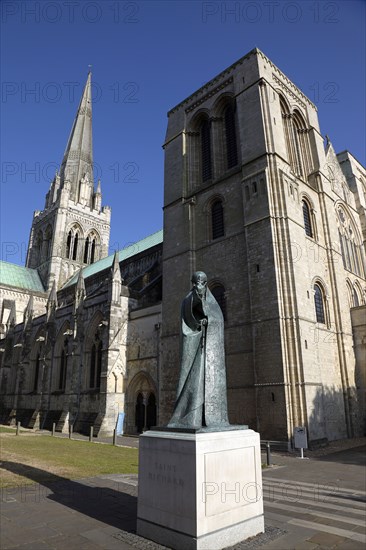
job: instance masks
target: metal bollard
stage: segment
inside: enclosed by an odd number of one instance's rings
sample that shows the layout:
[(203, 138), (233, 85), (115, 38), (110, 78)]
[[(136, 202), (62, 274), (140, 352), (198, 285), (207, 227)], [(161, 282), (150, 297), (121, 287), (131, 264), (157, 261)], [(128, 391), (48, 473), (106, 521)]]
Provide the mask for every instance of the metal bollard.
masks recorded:
[(52, 425), (52, 436), (55, 436), (55, 431), (56, 425), (54, 422)]
[(19, 422), (17, 423), (16, 434), (17, 436), (20, 435), (21, 422)]
[(117, 445), (117, 431), (118, 430), (114, 429), (113, 436), (113, 445)]
[(266, 443), (267, 465), (267, 466), (271, 466), (271, 456), (270, 447), (270, 443), (268, 440)]
[(90, 426), (89, 442), (92, 442), (93, 440), (93, 426)]

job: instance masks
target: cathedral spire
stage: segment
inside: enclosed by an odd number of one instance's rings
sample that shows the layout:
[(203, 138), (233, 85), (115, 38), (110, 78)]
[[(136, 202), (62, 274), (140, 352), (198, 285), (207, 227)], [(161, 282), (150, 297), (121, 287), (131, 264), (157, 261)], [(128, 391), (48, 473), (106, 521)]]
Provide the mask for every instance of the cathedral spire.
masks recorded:
[[(64, 155), (60, 170), (61, 186), (63, 187), (67, 179), (71, 185), (71, 197), (75, 202), (79, 202), (80, 186), (81, 179), (83, 181), (83, 185), (89, 188), (90, 200), (94, 191), (93, 174), (93, 158), (92, 135), (92, 104), (91, 81), (91, 72), (89, 72), (86, 83), (79, 106), (71, 131)], [(85, 195), (85, 189), (82, 194)]]

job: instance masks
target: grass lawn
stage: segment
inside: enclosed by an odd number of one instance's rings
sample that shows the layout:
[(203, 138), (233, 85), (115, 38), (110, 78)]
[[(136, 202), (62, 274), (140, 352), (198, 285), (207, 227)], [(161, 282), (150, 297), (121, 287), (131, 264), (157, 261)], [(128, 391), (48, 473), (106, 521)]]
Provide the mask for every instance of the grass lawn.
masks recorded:
[(74, 479), (112, 473), (130, 474), (138, 472), (138, 450), (134, 448), (118, 447), (110, 445), (86, 442), (54, 437), (46, 435), (23, 434), (17, 437), (14, 432), (5, 428), (0, 431), (1, 460), (0, 465), (0, 487), (18, 486), (26, 484), (59, 481), (63, 479)]
[(11, 433), (15, 434), (16, 430), (15, 428), (9, 428), (2, 426), (0, 426), (0, 433)]

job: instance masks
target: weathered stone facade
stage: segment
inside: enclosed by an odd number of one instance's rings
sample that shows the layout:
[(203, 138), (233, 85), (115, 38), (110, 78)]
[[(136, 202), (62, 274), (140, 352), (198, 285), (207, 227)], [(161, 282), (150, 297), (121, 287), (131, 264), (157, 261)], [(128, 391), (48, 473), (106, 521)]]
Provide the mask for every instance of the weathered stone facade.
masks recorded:
[[(365, 391), (364, 381), (355, 379), (357, 369), (365, 368), (359, 355), (354, 354), (350, 308), (356, 305), (365, 313), (365, 170), (348, 152), (336, 157), (329, 139), (324, 149), (315, 106), (263, 53), (255, 49), (179, 104), (169, 112), (165, 149), (162, 358), (160, 381), (160, 419), (165, 422), (171, 414), (179, 368), (179, 303), (189, 287), (192, 272), (199, 269), (207, 272), (211, 289), (219, 288), (226, 312), (226, 351), (229, 411), (231, 423), (247, 423), (264, 437), (274, 440), (290, 440), (294, 426), (307, 425), (311, 442), (340, 438), (363, 433), (364, 426), (356, 395)], [(359, 312), (356, 341), (365, 338), (365, 320)]]
[[(57, 292), (54, 287), (49, 296), (45, 315), (35, 315), (32, 296), (24, 312), (24, 322), (17, 324), (9, 323), (6, 338), (2, 340), (1, 397), (1, 421), (8, 423), (21, 422), (23, 426), (51, 429), (54, 422), (57, 430), (67, 431), (72, 424), (74, 431), (89, 433), (90, 426), (94, 426), (94, 436), (112, 434), (119, 413), (125, 412), (125, 430), (133, 434), (156, 423), (157, 411), (157, 371), (159, 359), (159, 332), (161, 321), (161, 237), (157, 234), (155, 245), (136, 253), (129, 258), (120, 260), (117, 254), (93, 265), (93, 273), (84, 277), (81, 269), (76, 279)], [(149, 283), (142, 283), (142, 279), (149, 279)]]
[(101, 183), (94, 190), (91, 112), (91, 78), (89, 74), (60, 169), (56, 175), (47, 194), (44, 211), (34, 213), (25, 269), (2, 261), (0, 297), (2, 339), (0, 344), (1, 358), (0, 388), (1, 398), (1, 422), (21, 422), (23, 426), (51, 429), (54, 423), (57, 430), (68, 430), (71, 425), (75, 431), (89, 432), (92, 425), (95, 435), (113, 434), (119, 413), (125, 413), (124, 427), (130, 433), (137, 433), (156, 423), (159, 350), (159, 329), (161, 321), (161, 275), (162, 231), (108, 257), (111, 208), (102, 206)]
[(224, 311), (229, 416), (232, 423), (247, 424), (271, 440), (291, 441), (294, 427), (306, 424), (312, 444), (364, 433), (366, 310), (365, 300), (366, 170), (348, 151), (336, 155), (328, 137), (324, 148), (315, 106), (261, 51), (255, 49), (169, 111), (165, 150), (164, 241), (161, 231), (107, 258), (111, 209), (103, 207), (100, 183), (94, 191), (92, 160), (91, 103), (89, 76), (59, 174), (54, 177), (43, 211), (34, 216), (27, 259), (28, 270), (7, 264), (0, 289), (3, 338), (0, 342), (2, 421), (50, 428), (54, 422), (59, 430), (73, 429), (86, 432), (92, 424), (96, 435), (112, 433), (119, 413), (124, 413), (124, 432), (137, 433), (157, 423), (164, 424), (171, 416), (179, 372), (180, 305), (191, 284), (191, 273), (198, 269), (207, 272), (211, 290)]

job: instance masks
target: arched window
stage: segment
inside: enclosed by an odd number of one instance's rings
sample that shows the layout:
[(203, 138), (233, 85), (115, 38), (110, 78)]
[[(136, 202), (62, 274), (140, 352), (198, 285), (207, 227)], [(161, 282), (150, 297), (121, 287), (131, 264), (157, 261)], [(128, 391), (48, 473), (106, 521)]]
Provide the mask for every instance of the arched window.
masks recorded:
[(68, 234), (66, 246), (66, 257), (70, 259), (71, 259), (71, 253), (72, 235), (72, 231), (70, 230)]
[(52, 230), (51, 226), (48, 226), (45, 235), (45, 259), (49, 259), (51, 255), (52, 234)]
[(295, 172), (298, 176), (302, 177), (304, 176), (303, 155), (302, 147), (300, 141), (300, 133), (304, 131), (301, 120), (298, 116), (294, 115), (292, 120), (293, 122), (293, 135), (294, 141), (295, 163)]
[(212, 235), (212, 239), (216, 239), (220, 237), (224, 236), (225, 229), (224, 224), (224, 213), (222, 201), (219, 199), (215, 200), (211, 207), (211, 215)]
[(283, 125), (284, 135), (287, 155), (289, 164), (294, 168), (293, 152), (292, 147), (292, 138), (291, 140), (292, 132), (292, 125), (290, 112), (287, 104), (284, 99), (280, 95), (280, 105)]
[(42, 257), (43, 239), (43, 234), (42, 230), (39, 230), (37, 236), (36, 244), (37, 256), (37, 262), (40, 263), (42, 262)]
[(221, 309), (223, 314), (224, 319), (225, 321), (227, 317), (226, 302), (225, 289), (223, 285), (219, 284), (214, 284), (211, 289), (210, 287), (211, 292), (219, 305)]
[(308, 205), (307, 201), (303, 200), (302, 203), (302, 207), (304, 223), (305, 231), (306, 235), (310, 237), (313, 237), (313, 232), (311, 220), (311, 216), (309, 204)]
[(359, 307), (360, 304), (358, 294), (356, 289), (354, 286), (353, 291), (353, 297), (354, 307)]
[(314, 287), (314, 300), (316, 317), (316, 321), (319, 323), (325, 324), (325, 315), (324, 304), (323, 293), (322, 289), (319, 284), (315, 284)]
[(354, 300), (353, 295), (353, 288), (349, 280), (346, 280), (347, 293), (349, 308), (353, 307)]
[(225, 126), (226, 150), (226, 154), (227, 168), (229, 169), (237, 165), (238, 161), (237, 148), (236, 132), (235, 123), (235, 114), (234, 109), (232, 105), (228, 105), (225, 110), (224, 114)]
[[(79, 242), (83, 237), (81, 229), (76, 223), (69, 231), (66, 242), (66, 257), (71, 260), (78, 261), (79, 251)], [(80, 260), (84, 259), (81, 251), (81, 256)]]
[(34, 374), (33, 391), (37, 393), (38, 391), (38, 386), (40, 370), (40, 353), (38, 353), (36, 358), (34, 370)]
[(84, 263), (88, 263), (89, 244), (89, 237), (87, 237), (85, 242), (84, 255)]
[(60, 364), (58, 389), (62, 390), (64, 389), (66, 384), (67, 368), (67, 341), (65, 341), (64, 346), (61, 352)]
[(77, 258), (78, 246), (78, 242), (79, 236), (77, 231), (74, 236), (73, 251), (72, 259), (75, 261)]
[(90, 364), (89, 377), (89, 387), (92, 389), (96, 389), (100, 387), (100, 382), (102, 366), (102, 342), (99, 337), (98, 332), (95, 336), (94, 342), (91, 348)]
[(96, 387), (100, 388), (100, 383), (102, 367), (102, 342), (100, 339), (97, 346), (97, 372)]
[(200, 128), (201, 146), (201, 165), (202, 183), (212, 178), (212, 170), (211, 147), (211, 134), (210, 123), (208, 119), (205, 119), (202, 123)]
[(87, 237), (85, 241), (84, 254), (83, 258), (84, 262), (89, 264), (94, 262), (97, 258), (97, 246), (99, 241), (99, 237), (98, 236), (94, 230), (92, 230)]
[(300, 177), (305, 177), (311, 172), (312, 168), (311, 152), (306, 125), (302, 115), (296, 110), (292, 113), (283, 97), (280, 96), (280, 104), (283, 123), (284, 134), (288, 161), (294, 173)]
[(365, 274), (364, 261), (364, 253), (362, 249), (362, 242), (359, 233), (353, 220), (346, 210), (339, 205), (337, 212), (338, 229), (340, 246), (344, 268), (351, 272), (363, 278)]
[(96, 347), (95, 342), (92, 346), (91, 350), (90, 369), (90, 374), (89, 385), (90, 389), (95, 387), (95, 380), (96, 360)]
[(96, 242), (95, 238), (92, 240), (91, 249), (90, 263), (93, 263), (95, 260), (95, 256)]

